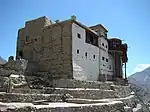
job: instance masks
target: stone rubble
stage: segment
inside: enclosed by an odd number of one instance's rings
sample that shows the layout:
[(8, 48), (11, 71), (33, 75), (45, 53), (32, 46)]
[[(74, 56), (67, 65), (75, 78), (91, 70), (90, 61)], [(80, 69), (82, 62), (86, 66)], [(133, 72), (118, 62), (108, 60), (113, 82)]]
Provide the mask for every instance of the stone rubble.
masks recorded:
[[(14, 60), (13, 57), (9, 57), (9, 61), (6, 64), (0, 65), (0, 111), (3, 112), (49, 112), (47, 111), (56, 112), (142, 112), (142, 105), (140, 108), (136, 99), (133, 92), (131, 90), (129, 85), (120, 85), (113, 82), (109, 82), (105, 81), (106, 82), (90, 81), (84, 81), (72, 79), (53, 79), (52, 75), (45, 72), (40, 72), (36, 73), (36, 76), (28, 76), (26, 73), (26, 68), (28, 65), (28, 61), (21, 59)], [(10, 85), (14, 85), (11, 88)]]

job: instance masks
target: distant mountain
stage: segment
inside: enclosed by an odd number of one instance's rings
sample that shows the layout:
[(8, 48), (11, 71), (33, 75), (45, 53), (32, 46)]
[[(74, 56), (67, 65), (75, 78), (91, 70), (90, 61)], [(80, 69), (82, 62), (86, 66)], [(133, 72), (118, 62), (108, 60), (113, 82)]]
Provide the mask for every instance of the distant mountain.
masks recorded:
[(7, 61), (0, 56), (0, 64), (5, 64)]
[(128, 78), (129, 82), (141, 84), (139, 85), (149, 85), (150, 87), (150, 67), (149, 67), (144, 70), (140, 72), (138, 72), (132, 75)]
[(149, 67), (144, 70), (140, 72), (138, 72), (128, 77), (128, 80), (131, 85), (132, 89), (136, 92), (137, 92), (137, 93), (143, 101), (147, 103), (148, 102), (150, 101), (150, 67)]

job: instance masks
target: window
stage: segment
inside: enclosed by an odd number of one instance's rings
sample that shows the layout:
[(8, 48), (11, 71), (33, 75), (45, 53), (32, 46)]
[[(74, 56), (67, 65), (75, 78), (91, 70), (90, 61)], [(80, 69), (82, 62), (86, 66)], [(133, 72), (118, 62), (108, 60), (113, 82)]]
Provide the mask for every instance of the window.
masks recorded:
[(34, 40), (37, 41), (37, 39)]
[(102, 43), (102, 46), (104, 46), (104, 43)]
[(109, 69), (111, 69), (111, 65), (109, 65)]
[(25, 39), (26, 42), (29, 42), (29, 36), (26, 36)]
[(19, 51), (19, 55), (22, 59), (23, 55), (23, 52), (21, 51)]
[(94, 40), (95, 39), (91, 36), (89, 36), (89, 43), (92, 44)]
[(107, 44), (106, 47), (107, 49)]
[(105, 37), (107, 37), (107, 33), (105, 33)]
[(77, 49), (77, 54), (79, 54), (79, 49)]
[(81, 34), (77, 33), (77, 37), (80, 38), (81, 38)]
[(85, 56), (87, 59), (87, 53), (86, 51)]
[(105, 57), (102, 57), (102, 60), (105, 60)]
[(93, 55), (94, 60), (95, 59), (95, 55)]
[(108, 62), (108, 59), (106, 57), (106, 62)]
[(87, 32), (86, 30), (86, 38), (85, 42), (93, 45), (98, 47), (98, 36), (90, 32)]

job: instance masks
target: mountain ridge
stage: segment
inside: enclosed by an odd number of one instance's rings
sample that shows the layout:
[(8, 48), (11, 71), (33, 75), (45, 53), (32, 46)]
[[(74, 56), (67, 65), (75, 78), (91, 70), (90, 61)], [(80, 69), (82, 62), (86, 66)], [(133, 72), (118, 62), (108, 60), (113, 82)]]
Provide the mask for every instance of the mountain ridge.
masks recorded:
[(3, 58), (0, 56), (0, 64), (5, 64), (7, 61)]
[(129, 83), (132, 79), (132, 82), (134, 78), (136, 81), (141, 83), (142, 84), (149, 84), (150, 86), (150, 81), (146, 81), (149, 80), (150, 80), (150, 67), (147, 68), (140, 72), (137, 72), (128, 77)]
[(131, 87), (134, 91), (135, 92), (136, 92), (145, 103), (150, 102), (150, 67), (147, 68), (140, 72), (137, 72), (128, 77), (128, 81), (131, 86)]

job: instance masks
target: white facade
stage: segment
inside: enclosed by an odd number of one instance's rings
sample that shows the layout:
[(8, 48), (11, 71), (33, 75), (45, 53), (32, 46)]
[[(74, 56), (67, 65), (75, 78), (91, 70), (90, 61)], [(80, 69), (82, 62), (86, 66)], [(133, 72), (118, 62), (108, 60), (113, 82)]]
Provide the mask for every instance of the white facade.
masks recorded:
[[(73, 74), (74, 78), (81, 80), (89, 80), (96, 81), (99, 79), (99, 75), (102, 74), (109, 75), (113, 75), (113, 63), (112, 59), (113, 59), (111, 55), (109, 54), (108, 53), (108, 43), (106, 39), (102, 37), (99, 37), (98, 44), (99, 47), (97, 47), (91, 44), (86, 43), (86, 32), (85, 28), (81, 27), (78, 25), (74, 23), (72, 25), (72, 51), (73, 69)], [(104, 56), (104, 60), (103, 58)], [(107, 62), (106, 60), (107, 58)]]
[(113, 75), (113, 71), (114, 73), (113, 68), (114, 68), (113, 65), (114, 67), (113, 63), (113, 59), (112, 55), (108, 53), (108, 43), (107, 39), (103, 37), (99, 37), (99, 41), (100, 53), (100, 74), (111, 75)]

